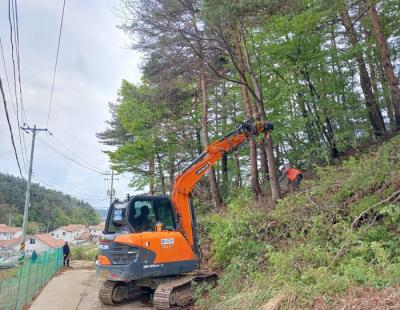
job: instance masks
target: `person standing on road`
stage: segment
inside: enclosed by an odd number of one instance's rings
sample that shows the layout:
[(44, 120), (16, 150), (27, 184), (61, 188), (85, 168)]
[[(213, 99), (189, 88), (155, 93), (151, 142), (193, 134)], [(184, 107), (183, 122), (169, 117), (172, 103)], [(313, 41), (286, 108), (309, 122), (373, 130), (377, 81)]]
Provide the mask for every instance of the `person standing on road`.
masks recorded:
[(295, 168), (291, 168), (283, 165), (279, 167), (280, 172), (282, 173), (280, 178), (279, 178), (278, 182), (279, 184), (286, 175), (288, 180), (288, 185), (291, 186), (291, 190), (293, 191), (297, 191), (304, 176), (303, 177), (303, 172)]
[(36, 250), (33, 250), (31, 258), (31, 261), (33, 264), (36, 263), (37, 258), (38, 256)]
[(70, 255), (70, 249), (68, 243), (69, 242), (65, 242), (65, 243), (63, 247), (63, 266), (69, 267)]

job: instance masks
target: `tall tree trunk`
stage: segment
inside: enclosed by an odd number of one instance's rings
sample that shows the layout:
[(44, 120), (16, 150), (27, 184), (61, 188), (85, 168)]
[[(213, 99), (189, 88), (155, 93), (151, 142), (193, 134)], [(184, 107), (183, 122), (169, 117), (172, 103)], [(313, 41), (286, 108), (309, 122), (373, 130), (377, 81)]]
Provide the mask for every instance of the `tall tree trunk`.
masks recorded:
[[(355, 55), (356, 60), (358, 67), (360, 75), (360, 82), (363, 93), (365, 98), (365, 102), (368, 113), (369, 119), (373, 129), (375, 136), (379, 137), (385, 134), (386, 129), (381, 111), (376, 101), (372, 88), (371, 82), (366, 66), (363, 55), (361, 51), (357, 51)], [(353, 47), (357, 47), (358, 41), (357, 35), (347, 9), (343, 7), (340, 12), (341, 20), (346, 30), (346, 35), (350, 42)]]
[(382, 88), (383, 96), (386, 108), (387, 109), (390, 121), (390, 126), (393, 132), (394, 130), (395, 132), (396, 125), (396, 121), (395, 119), (393, 107), (390, 96), (390, 92), (388, 84), (384, 70), (382, 65), (377, 65), (377, 70), (379, 71), (379, 75), (380, 83)]
[(149, 162), (149, 193), (150, 195), (154, 195), (155, 193), (155, 165), (154, 156)]
[(228, 159), (226, 154), (224, 154), (221, 160), (222, 184), (222, 189), (223, 197), (227, 197), (229, 193), (229, 190), (228, 185), (229, 187), (228, 181), (229, 183), (228, 176)]
[[(260, 84), (254, 71), (249, 57), (247, 49), (245, 43), (243, 46), (243, 57), (246, 70), (250, 78), (252, 85), (254, 89), (255, 101), (258, 112), (261, 122), (265, 123), (267, 122), (267, 118), (264, 106), (263, 98), (261, 89)], [(273, 145), (272, 138), (268, 135), (265, 140), (265, 151), (266, 151), (268, 167), (272, 198), (274, 200), (280, 198), (280, 188), (278, 182), (277, 170), (275, 162), (275, 158), (273, 150)], [(243, 32), (239, 29), (240, 30), (239, 34), (243, 37)]]
[(196, 145), (197, 153), (198, 155), (202, 153), (203, 149), (202, 150), (201, 135), (201, 130), (198, 128), (195, 129), (196, 141)]
[(241, 168), (239, 156), (237, 152), (234, 152), (233, 157), (234, 157), (235, 167), (236, 176), (235, 180), (235, 184), (236, 188), (240, 188), (242, 185)]
[(400, 130), (400, 90), (398, 85), (398, 81), (394, 73), (393, 66), (390, 58), (390, 54), (386, 39), (384, 35), (383, 30), (378, 13), (375, 6), (371, 0), (368, 0), (369, 10), (368, 8), (368, 13), (371, 20), (372, 26), (381, 60), (388, 83), (391, 99), (395, 116), (396, 126), (395, 131)]
[[(207, 148), (209, 143), (208, 132), (208, 99), (206, 83), (206, 77), (204, 64), (201, 57), (199, 60), (200, 68), (199, 67), (200, 72), (199, 75), (200, 83), (200, 87), (202, 99), (203, 115), (201, 125), (202, 125), (202, 129), (203, 145), (205, 149)], [(213, 167), (209, 170), (208, 175), (210, 184), (210, 188), (213, 202), (215, 209), (218, 210), (222, 204), (222, 200), (219, 192), (217, 182), (214, 168)]]
[[(236, 173), (235, 182), (235, 186), (236, 188), (240, 188), (242, 185), (241, 166), (239, 156), (237, 151), (235, 151), (233, 155), (235, 166), (235, 175)], [(233, 106), (233, 119), (236, 119), (237, 113), (237, 107), (234, 101)], [(224, 95), (226, 92), (224, 88), (224, 90)]]
[[(202, 102), (203, 112), (201, 125), (202, 127), (202, 135), (203, 145), (205, 149), (207, 148), (209, 143), (208, 132), (208, 99), (206, 77), (205, 65), (204, 60), (204, 54), (203, 47), (201, 39), (196, 39), (195, 46), (197, 50), (197, 57), (199, 68), (199, 76), (200, 90)], [(222, 205), (222, 200), (220, 195), (216, 178), (214, 166), (209, 170), (208, 175), (209, 181), (212, 198), (215, 210), (219, 210)], [(198, 38), (203, 37), (198, 28), (196, 12), (192, 10), (192, 27)]]
[[(252, 188), (254, 192), (257, 199), (263, 194), (259, 181), (258, 165), (257, 154), (257, 148), (256, 143), (252, 135), (249, 139), (249, 144), (251, 172), (251, 180)], [(245, 85), (241, 85), (241, 91), (243, 103), (245, 111), (247, 117), (252, 117), (252, 111), (249, 98), (248, 91)]]
[(265, 140), (261, 140), (259, 143), (260, 162), (261, 166), (260, 167), (262, 179), (262, 183), (266, 185), (269, 181), (269, 176), (268, 163), (266, 149)]
[(313, 146), (317, 145), (317, 139), (314, 132), (313, 127), (312, 116), (310, 116), (310, 111), (307, 110), (305, 105), (304, 103), (303, 94), (298, 92), (297, 97), (297, 101), (299, 105), (301, 112), (302, 115), (304, 119), (306, 128), (305, 129), (309, 141)]
[(336, 143), (332, 124), (327, 112), (323, 105), (321, 106), (325, 122), (321, 121), (321, 119), (315, 100), (318, 100), (318, 102), (321, 102), (321, 97), (319, 93), (311, 80), (311, 79), (306, 66), (300, 70), (304, 77), (306, 83), (307, 83), (312, 100), (311, 101), (312, 105), (314, 109), (315, 118), (315, 122), (322, 135), (324, 139), (327, 143), (330, 150), (331, 156), (333, 160), (338, 157), (339, 153)]
[[(249, 139), (249, 148), (251, 180), (252, 188), (255, 195), (257, 199), (263, 194), (259, 181), (258, 166), (257, 153), (257, 149), (255, 141), (252, 135)], [(240, 85), (242, 100), (246, 116), (248, 118), (255, 116), (251, 104), (249, 96), (247, 87), (243, 84)], [(242, 51), (241, 42), (240, 32), (238, 31), (237, 35), (236, 44), (236, 50), (238, 61), (238, 65), (240, 70), (244, 71), (244, 64)], [(244, 79), (241, 75), (240, 78), (241, 82), (244, 83)]]
[(161, 191), (163, 195), (166, 195), (166, 190), (164, 174), (162, 164), (161, 159), (159, 154), (158, 153), (156, 157), (157, 159), (158, 169), (159, 177), (160, 181)]
[(174, 182), (174, 175), (175, 173), (174, 160), (171, 153), (169, 151), (168, 153), (168, 172), (169, 188), (169, 192), (172, 193), (173, 186)]

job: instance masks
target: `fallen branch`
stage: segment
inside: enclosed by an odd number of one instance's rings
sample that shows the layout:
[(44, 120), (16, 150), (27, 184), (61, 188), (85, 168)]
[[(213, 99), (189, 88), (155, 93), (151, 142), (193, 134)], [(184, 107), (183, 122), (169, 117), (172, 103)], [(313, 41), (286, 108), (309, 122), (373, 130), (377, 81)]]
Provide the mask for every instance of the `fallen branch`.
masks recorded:
[(286, 294), (282, 293), (278, 294), (278, 295), (271, 299), (264, 305), (259, 309), (262, 310), (276, 310), (280, 309), (282, 304), (287, 298)]
[(361, 213), (359, 215), (352, 223), (351, 226), (351, 230), (352, 230), (357, 227), (358, 227), (360, 222), (367, 217), (369, 213), (375, 209), (383, 204), (388, 202), (392, 200), (395, 202), (399, 200), (400, 200), (400, 190), (398, 190), (385, 199), (373, 205), (369, 208)]

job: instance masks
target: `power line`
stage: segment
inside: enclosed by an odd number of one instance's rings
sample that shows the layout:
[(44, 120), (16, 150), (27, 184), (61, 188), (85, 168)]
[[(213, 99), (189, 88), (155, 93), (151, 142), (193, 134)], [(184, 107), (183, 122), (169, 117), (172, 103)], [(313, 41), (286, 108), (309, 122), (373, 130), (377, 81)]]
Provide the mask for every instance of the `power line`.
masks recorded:
[[(86, 198), (76, 194), (77, 193), (67, 193), (63, 191), (56, 189), (56, 188), (45, 181), (40, 177), (39, 177), (35, 174), (34, 173), (34, 178), (45, 185), (49, 188), (55, 191), (62, 192), (63, 194), (72, 196), (80, 200), (97, 201), (104, 201), (109, 199), (108, 197), (104, 198), (105, 197), (99, 198), (90, 198), (88, 197)], [(86, 195), (85, 193), (84, 195)]]
[(26, 118), (24, 105), (22, 91), (21, 71), (20, 60), (20, 49), (19, 30), (19, 26), (18, 9), (17, 0), (14, 0), (13, 10), (14, 16), (13, 21), (14, 19), (14, 26), (15, 32), (14, 30), (16, 48), (17, 62), (18, 75), (19, 89), (20, 96), (21, 112), (21, 118), (25, 121), (23, 122), (28, 123)]
[[(14, 44), (16, 51), (17, 57), (19, 82), (19, 86), (21, 101), (21, 116), (24, 117), (25, 115), (24, 109), (22, 101), (22, 93), (20, 73), (20, 68), (19, 45), (19, 34), (16, 33), (19, 32), (17, 24), (17, 19), (18, 19), (15, 8), (17, 4), (16, 5), (16, 0), (12, 2), (9, 0), (8, 3), (8, 18), (10, 29), (11, 54), (13, 71), (14, 87), (15, 102), (17, 125), (18, 123), (18, 132), (19, 142), (21, 150), (24, 168), (27, 170), (27, 157), (26, 144), (24, 135), (21, 139), (20, 124), (19, 106), (17, 92), (17, 87), (16, 70), (14, 54)], [(10, 98), (12, 102), (11, 90), (10, 93)], [(4, 57), (3, 56), (4, 65), (6, 69)], [(15, 45), (14, 41), (13, 36), (15, 36)], [(23, 140), (24, 147), (22, 147), (22, 142)], [(25, 154), (23, 153), (25, 149)], [(26, 116), (25, 119), (26, 122)]]
[[(13, 12), (12, 7), (13, 5), (10, 0), (8, 0), (8, 18), (10, 29), (10, 33), (11, 53), (13, 72), (14, 86), (14, 92), (16, 103), (18, 127), (20, 127), (19, 112), (19, 104), (17, 94), (17, 86), (16, 73), (16, 69), (14, 55), (14, 47), (13, 32), (14, 34), (13, 28), (13, 24), (11, 16), (12, 10)], [(14, 19), (14, 14), (12, 14), (12, 15)]]
[(15, 103), (13, 100), (11, 88), (8, 75), (8, 72), (5, 59), (4, 51), (1, 36), (0, 39), (0, 47), (2, 55), (2, 59), (5, 72), (6, 80), (7, 82), (10, 99), (13, 105), (13, 108), (15, 116), (17, 116), (16, 108)]
[(101, 174), (105, 173), (97, 169), (95, 169), (78, 161), (66, 154), (59, 150), (55, 147), (42, 138), (38, 138), (39, 141), (45, 144), (54, 151), (65, 158), (82, 167), (91, 171)]
[(83, 158), (78, 154), (70, 148), (64, 143), (59, 139), (57, 138), (55, 134), (52, 134), (51, 137), (59, 144), (76, 157), (85, 164), (92, 167), (93, 169), (98, 170), (102, 170), (97, 167), (93, 165), (89, 162)]
[(11, 140), (12, 145), (14, 150), (14, 154), (16, 159), (20, 175), (23, 178), (22, 172), (18, 156), (16, 149), (13, 133), (10, 121), (5, 95), (1, 78), (0, 79), (0, 89), (3, 99), (4, 107), (6, 115), (6, 117), (9, 129)]
[(63, 24), (65, 7), (66, 0), (64, 0), (63, 3), (61, 19), (59, 31), (58, 40), (56, 57), (53, 75), (51, 91), (49, 106), (47, 118), (46, 127), (48, 127), (49, 120), (52, 104), (53, 98), (54, 88), (56, 73), (58, 62), (60, 45), (62, 33)]

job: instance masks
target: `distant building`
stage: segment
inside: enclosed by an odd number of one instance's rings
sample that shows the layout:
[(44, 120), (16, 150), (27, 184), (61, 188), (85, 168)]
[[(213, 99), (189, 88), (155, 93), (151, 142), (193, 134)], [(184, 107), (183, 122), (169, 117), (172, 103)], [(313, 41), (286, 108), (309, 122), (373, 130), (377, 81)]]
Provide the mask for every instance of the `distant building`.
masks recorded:
[(104, 230), (105, 226), (105, 223), (103, 222), (99, 224), (94, 226), (88, 226), (88, 230), (90, 234), (91, 238), (92, 241), (96, 242), (98, 241), (100, 236)]
[(9, 240), (21, 237), (22, 235), (22, 228), (18, 227), (10, 227), (4, 224), (0, 224), (0, 240)]
[(92, 241), (92, 237), (88, 231), (84, 231), (80, 236), (76, 237), (74, 241), (73, 240), (73, 244), (90, 244)]
[(18, 255), (18, 253), (20, 245), (22, 238), (20, 237), (16, 238), (7, 240), (0, 240), (0, 256), (7, 259), (7, 258)]
[(38, 254), (49, 250), (59, 248), (63, 246), (64, 244), (64, 240), (58, 240), (45, 233), (40, 233), (42, 234), (27, 235), (25, 248), (28, 255), (32, 253), (35, 249)]
[(50, 236), (56, 239), (71, 243), (71, 244), (76, 243), (75, 240), (79, 238), (86, 230), (85, 226), (80, 224), (68, 224), (70, 225), (60, 227), (50, 232)]

